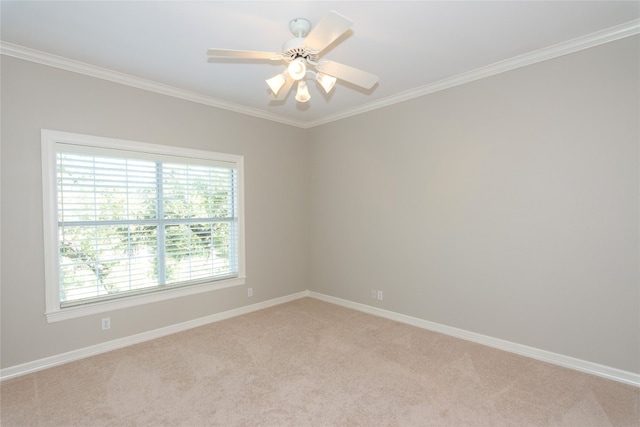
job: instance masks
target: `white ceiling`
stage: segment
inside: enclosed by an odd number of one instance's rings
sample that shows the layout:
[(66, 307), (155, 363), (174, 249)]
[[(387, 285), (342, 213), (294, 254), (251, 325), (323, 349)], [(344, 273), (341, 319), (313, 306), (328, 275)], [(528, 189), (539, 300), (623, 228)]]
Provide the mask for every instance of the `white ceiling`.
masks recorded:
[[(299, 126), (306, 127), (411, 97), (465, 80), (465, 76), (481, 76), (484, 69), (488, 75), (508, 66), (543, 59), (546, 52), (564, 52), (558, 46), (583, 46), (572, 39), (599, 41), (593, 34), (606, 29), (604, 38), (620, 33), (639, 33), (640, 1), (258, 1), (1, 1), (0, 6), (2, 53), (56, 64), (74, 70), (140, 85), (202, 102)], [(207, 48), (219, 48), (279, 52), (283, 42), (293, 37), (288, 26), (290, 20), (301, 17), (315, 24), (332, 9), (355, 21), (352, 28), (321, 56), (379, 75), (379, 84), (368, 92), (340, 81), (328, 96), (314, 84), (309, 84), (312, 98), (307, 104), (298, 104), (291, 93), (285, 103), (270, 103), (266, 80), (284, 70), (283, 62), (207, 60)], [(22, 48), (32, 49), (94, 66), (90, 67)], [(95, 66), (117, 72), (106, 73)], [(154, 82), (128, 78), (124, 74)]]

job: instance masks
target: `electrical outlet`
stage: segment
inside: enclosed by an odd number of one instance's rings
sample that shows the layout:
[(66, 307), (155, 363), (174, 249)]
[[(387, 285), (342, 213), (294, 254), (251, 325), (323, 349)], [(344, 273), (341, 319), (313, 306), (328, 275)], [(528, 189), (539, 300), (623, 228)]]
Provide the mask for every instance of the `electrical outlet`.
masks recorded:
[(371, 290), (371, 298), (373, 299), (377, 299), (377, 291), (375, 290)]
[(247, 293), (248, 297), (252, 297), (253, 295), (253, 290), (252, 288), (248, 288)]
[(377, 300), (378, 300), (382, 301), (383, 299), (383, 291), (379, 291), (381, 290), (377, 291)]
[(110, 329), (110, 318), (103, 318), (101, 322), (102, 328), (102, 330), (106, 330)]

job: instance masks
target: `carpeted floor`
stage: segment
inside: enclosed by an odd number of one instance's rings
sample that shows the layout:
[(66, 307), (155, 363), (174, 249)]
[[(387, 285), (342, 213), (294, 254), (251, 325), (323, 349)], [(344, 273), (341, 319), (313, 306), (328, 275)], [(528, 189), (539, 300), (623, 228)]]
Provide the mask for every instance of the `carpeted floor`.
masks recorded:
[(1, 387), (1, 423), (5, 426), (415, 426), (640, 426), (640, 388), (622, 384), (315, 300), (307, 298), (2, 382)]

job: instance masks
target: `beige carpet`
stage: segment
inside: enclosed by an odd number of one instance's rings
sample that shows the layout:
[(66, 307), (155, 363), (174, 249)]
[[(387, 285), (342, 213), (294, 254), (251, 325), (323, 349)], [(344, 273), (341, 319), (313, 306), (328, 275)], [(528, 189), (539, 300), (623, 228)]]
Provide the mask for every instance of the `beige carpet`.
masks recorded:
[(6, 426), (287, 426), (640, 426), (640, 388), (618, 383), (307, 298), (6, 381), (1, 384), (1, 425)]

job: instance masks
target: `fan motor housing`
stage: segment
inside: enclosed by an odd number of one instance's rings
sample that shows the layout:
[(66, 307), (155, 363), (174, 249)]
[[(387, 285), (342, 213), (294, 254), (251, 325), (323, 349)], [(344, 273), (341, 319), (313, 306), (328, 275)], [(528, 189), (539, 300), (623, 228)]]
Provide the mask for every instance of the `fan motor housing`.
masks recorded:
[(287, 41), (283, 45), (282, 50), (282, 54), (287, 61), (291, 61), (298, 58), (302, 58), (309, 62), (315, 62), (317, 58), (317, 54), (309, 49), (303, 46), (304, 38), (296, 38)]

